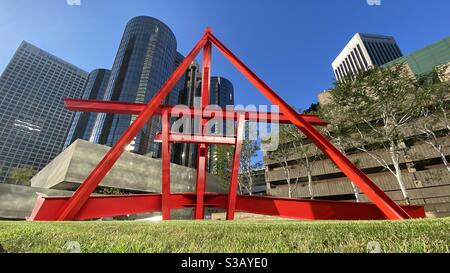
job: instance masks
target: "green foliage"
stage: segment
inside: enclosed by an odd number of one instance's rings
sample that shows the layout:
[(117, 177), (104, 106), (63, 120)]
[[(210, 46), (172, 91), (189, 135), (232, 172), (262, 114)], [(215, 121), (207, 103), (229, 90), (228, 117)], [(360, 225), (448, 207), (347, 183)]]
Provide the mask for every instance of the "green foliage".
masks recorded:
[(449, 252), (450, 239), (449, 235), (450, 219), (441, 219), (414, 220), (404, 221), (316, 221), (254, 220), (229, 222), (225, 221), (171, 221), (155, 223), (139, 222), (101, 222), (97, 221), (83, 222), (50, 223), (40, 222), (0, 222), (0, 244), (6, 252), (32, 253), (39, 252), (69, 252), (68, 242), (79, 242), (81, 252), (92, 253), (103, 253), (107, 252), (118, 253), (136, 252), (143, 253), (199, 253), (219, 252), (234, 253), (260, 253), (337, 252), (342, 253), (353, 252), (366, 253), (368, 243), (374, 241), (379, 242), (383, 253)]
[(449, 66), (442, 66), (434, 69), (432, 73), (435, 76), (431, 76), (433, 80), (423, 81), (426, 83), (421, 87), (424, 91), (426, 98), (427, 103), (422, 113), (424, 117), (428, 118), (426, 121), (432, 125), (442, 126), (448, 130), (450, 130), (450, 121), (448, 116), (448, 112), (450, 108), (450, 81), (441, 81), (438, 79), (444, 77), (446, 71)]
[(309, 108), (304, 111), (305, 114), (312, 114), (317, 113), (317, 112), (319, 109), (319, 103), (315, 103), (311, 104)]
[(4, 169), (6, 169), (3, 164), (0, 164), (0, 176), (4, 175), (6, 170)]
[(348, 127), (357, 131), (356, 139), (360, 141), (364, 144), (377, 142), (381, 143), (402, 140), (403, 138), (401, 127), (415, 117), (419, 116), (423, 108), (426, 101), (426, 97), (419, 84), (404, 66), (400, 65), (387, 69), (375, 68), (362, 73), (353, 81), (348, 81), (337, 84), (335, 88), (331, 91), (332, 99), (331, 108), (335, 108), (334, 116), (328, 116), (334, 124), (337, 117), (338, 128), (343, 129)]
[(211, 155), (215, 158), (214, 163), (211, 169), (211, 173), (221, 178), (221, 186), (224, 190), (228, 189), (231, 173), (232, 164), (234, 151), (233, 147), (228, 145), (214, 145), (213, 154)]
[(109, 195), (124, 195), (128, 192), (120, 189), (112, 188), (107, 188), (101, 187), (96, 191), (98, 194)]
[[(337, 83), (331, 91), (331, 101), (325, 105), (321, 105), (319, 110), (322, 115), (331, 124), (324, 130), (342, 152), (350, 148), (360, 150), (366, 153), (394, 175), (402, 191), (404, 197), (407, 203), (409, 199), (407, 190), (403, 180), (400, 164), (401, 158), (404, 154), (405, 142), (411, 135), (411, 130), (404, 129), (415, 123), (431, 105), (441, 105), (440, 100), (446, 104), (445, 96), (448, 96), (448, 86), (444, 87), (435, 75), (429, 75), (417, 79), (409, 70), (407, 66), (399, 65), (388, 68), (375, 68), (359, 74), (355, 80), (348, 80)], [(389, 153), (390, 159), (386, 160), (382, 155), (384, 151)]]
[(16, 167), (11, 170), (8, 177), (8, 183), (19, 185), (28, 186), (30, 186), (30, 181), (32, 177), (36, 174), (36, 172), (32, 167), (28, 166), (19, 166), (21, 167)]

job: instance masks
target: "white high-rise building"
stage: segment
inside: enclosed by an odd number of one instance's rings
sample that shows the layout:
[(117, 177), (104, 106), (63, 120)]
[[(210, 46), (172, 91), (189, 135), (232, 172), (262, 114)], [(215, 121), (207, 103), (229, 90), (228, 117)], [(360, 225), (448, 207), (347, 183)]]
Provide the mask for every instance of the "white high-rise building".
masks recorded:
[(395, 37), (381, 35), (356, 33), (333, 62), (332, 65), (337, 81), (342, 81), (346, 78), (352, 78), (360, 72), (375, 66), (380, 66), (398, 58), (402, 57), (402, 53), (394, 38)]

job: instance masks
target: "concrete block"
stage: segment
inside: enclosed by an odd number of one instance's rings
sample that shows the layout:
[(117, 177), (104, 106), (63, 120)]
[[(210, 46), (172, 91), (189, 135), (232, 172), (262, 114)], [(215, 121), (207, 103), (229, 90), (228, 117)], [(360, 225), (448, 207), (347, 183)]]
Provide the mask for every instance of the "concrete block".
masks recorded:
[[(74, 191), (81, 184), (93, 169), (99, 163), (110, 147), (92, 143), (82, 140), (77, 140), (30, 180), (33, 187)], [(161, 160), (128, 152), (124, 152), (120, 159), (117, 162), (101, 183), (100, 186), (121, 189), (138, 192), (143, 192), (156, 193), (161, 191)], [(171, 164), (171, 188), (172, 192), (192, 192), (195, 190), (196, 170), (175, 164)], [(224, 192), (221, 181), (218, 177), (208, 174), (206, 189), (209, 192)]]

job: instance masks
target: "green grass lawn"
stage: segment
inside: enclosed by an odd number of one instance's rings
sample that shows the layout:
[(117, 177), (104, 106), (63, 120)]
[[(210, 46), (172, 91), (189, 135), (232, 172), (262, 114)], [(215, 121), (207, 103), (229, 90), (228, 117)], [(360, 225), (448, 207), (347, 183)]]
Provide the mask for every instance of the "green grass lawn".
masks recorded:
[(402, 221), (365, 221), (357, 222), (319, 221), (315, 222), (280, 220), (262, 220), (229, 222), (221, 221), (174, 221), (153, 223), (124, 221), (120, 222), (62, 222), (58, 223), (38, 222), (0, 222), (0, 251), (9, 252), (67, 252), (69, 242), (79, 242), (82, 252), (235, 252), (367, 252), (367, 244), (372, 241), (379, 242), (382, 252), (450, 252), (450, 218), (440, 219)]

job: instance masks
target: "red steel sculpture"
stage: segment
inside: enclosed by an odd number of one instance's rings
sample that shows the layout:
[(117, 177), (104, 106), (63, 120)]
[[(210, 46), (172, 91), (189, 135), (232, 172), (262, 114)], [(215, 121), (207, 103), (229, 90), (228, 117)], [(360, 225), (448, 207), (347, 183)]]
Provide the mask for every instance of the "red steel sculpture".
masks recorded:
[[(71, 197), (51, 197), (39, 196), (29, 220), (38, 221), (59, 221), (93, 219), (149, 212), (161, 211), (164, 220), (169, 220), (171, 209), (194, 207), (195, 219), (204, 219), (204, 207), (226, 209), (226, 220), (233, 220), (235, 211), (239, 211), (267, 215), (297, 219), (348, 220), (388, 219), (393, 220), (425, 217), (424, 207), (420, 206), (400, 206), (390, 198), (346, 157), (313, 127), (327, 124), (316, 115), (300, 115), (282, 99), (212, 34), (211, 29), (207, 28), (203, 36), (148, 104), (87, 100), (65, 99), (65, 107), (74, 111), (96, 112), (139, 115)], [(298, 127), (317, 147), (321, 149), (352, 182), (370, 199), (372, 203), (343, 202), (237, 195), (240, 155), (244, 133), (244, 122), (255, 117), (268, 122), (291, 123)], [(195, 135), (170, 133), (170, 114), (180, 110), (175, 106), (162, 106), (161, 103), (182, 76), (199, 52), (203, 49), (201, 101), (202, 111), (193, 109), (191, 117), (201, 118), (201, 128), (205, 127), (211, 117), (203, 111), (209, 103), (212, 44), (272, 103), (279, 108), (280, 113), (274, 114), (262, 112), (230, 111), (223, 110), (218, 117), (235, 119), (237, 128), (235, 136), (219, 137), (202, 133)], [(161, 115), (163, 133), (157, 134), (156, 141), (162, 142), (162, 194), (142, 194), (118, 196), (100, 196), (92, 194), (136, 135), (153, 115)], [(194, 143), (198, 145), (196, 193), (170, 193), (170, 143)], [(210, 193), (205, 192), (207, 158), (208, 154), (208, 144), (219, 144), (234, 145), (234, 153), (230, 185), (228, 194)]]

